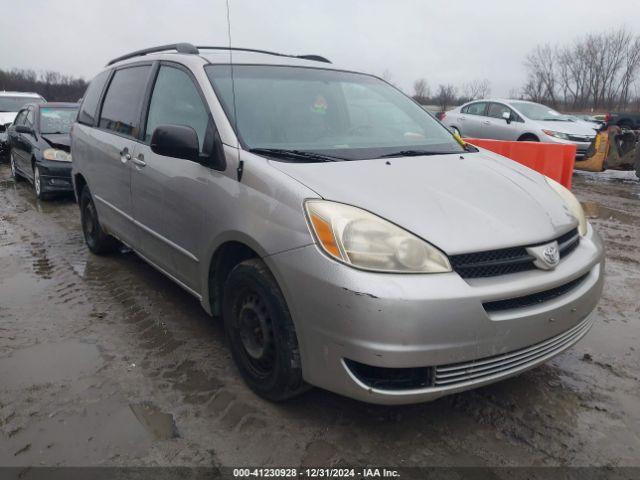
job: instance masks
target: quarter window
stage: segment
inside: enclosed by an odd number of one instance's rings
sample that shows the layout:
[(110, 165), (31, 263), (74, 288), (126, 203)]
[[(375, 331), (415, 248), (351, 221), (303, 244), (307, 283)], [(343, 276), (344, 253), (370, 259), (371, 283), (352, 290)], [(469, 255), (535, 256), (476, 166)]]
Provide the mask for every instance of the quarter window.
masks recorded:
[(202, 152), (209, 122), (209, 114), (193, 82), (187, 73), (178, 68), (167, 66), (161, 66), (155, 84), (150, 103), (145, 135), (145, 142), (149, 142), (155, 128), (160, 125), (179, 125), (191, 127), (197, 132), (201, 152)]
[(28, 126), (32, 128), (34, 127), (34, 110), (31, 108), (29, 108), (27, 112), (25, 123)]
[(137, 138), (139, 134), (140, 110), (151, 66), (144, 66), (128, 67), (116, 71), (106, 93), (99, 122), (99, 127), (124, 135)]
[(15, 125), (23, 125), (26, 117), (26, 110), (21, 110), (17, 115), (13, 123)]
[(473, 115), (481, 115), (481, 116), (485, 114), (486, 106), (487, 104), (483, 102), (477, 102), (479, 103), (475, 103), (468, 105), (462, 109), (462, 113)]
[(78, 122), (83, 124), (92, 126), (94, 122), (99, 100), (105, 84), (111, 71), (104, 71), (98, 75), (93, 79), (85, 92), (78, 116)]

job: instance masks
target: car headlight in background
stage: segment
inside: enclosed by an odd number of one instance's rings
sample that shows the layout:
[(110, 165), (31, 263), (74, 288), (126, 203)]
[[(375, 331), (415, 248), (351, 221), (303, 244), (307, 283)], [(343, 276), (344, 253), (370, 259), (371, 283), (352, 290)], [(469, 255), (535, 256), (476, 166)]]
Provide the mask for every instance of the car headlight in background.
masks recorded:
[(43, 150), (43, 158), (47, 160), (65, 162), (71, 162), (71, 155), (67, 152), (60, 150), (51, 148)]
[(548, 130), (543, 129), (542, 131), (547, 135), (553, 137), (565, 140), (569, 140), (569, 135), (564, 133)]
[(575, 217), (579, 224), (578, 228), (580, 235), (585, 236), (587, 232), (587, 220), (583, 209), (580, 203), (570, 190), (569, 190), (554, 180), (546, 176), (545, 178), (550, 187), (554, 189), (556, 193), (560, 196), (569, 210), (571, 215)]
[(307, 200), (305, 204), (306, 214), (319, 246), (330, 256), (344, 263), (359, 268), (382, 272), (421, 273), (439, 273), (451, 271), (451, 266), (445, 254), (423, 240), (393, 224), (371, 213), (356, 207), (324, 200)]

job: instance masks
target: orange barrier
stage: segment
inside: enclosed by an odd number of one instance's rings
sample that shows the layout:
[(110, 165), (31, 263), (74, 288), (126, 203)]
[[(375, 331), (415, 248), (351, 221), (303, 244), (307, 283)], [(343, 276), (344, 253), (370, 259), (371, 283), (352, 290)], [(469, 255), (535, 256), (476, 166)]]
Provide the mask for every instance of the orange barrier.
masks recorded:
[(537, 171), (555, 180), (570, 189), (576, 154), (576, 146), (535, 142), (503, 141), (486, 139), (464, 138), (464, 141), (476, 146), (486, 149), (506, 157)]

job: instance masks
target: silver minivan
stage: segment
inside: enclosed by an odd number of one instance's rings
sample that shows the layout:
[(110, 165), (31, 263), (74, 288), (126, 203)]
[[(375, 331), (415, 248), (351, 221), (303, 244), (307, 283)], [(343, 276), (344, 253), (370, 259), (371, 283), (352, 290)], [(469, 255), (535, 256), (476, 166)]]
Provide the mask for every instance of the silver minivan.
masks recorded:
[(572, 115), (564, 115), (547, 106), (530, 101), (505, 99), (484, 99), (470, 102), (445, 113), (441, 122), (463, 137), (516, 141), (529, 141), (576, 145), (576, 158), (582, 158), (596, 135), (599, 125), (582, 120)]
[(514, 376), (545, 361), (576, 343), (592, 327), (592, 312), (602, 292), (604, 265), (602, 243), (570, 191), (549, 178), (500, 156), (462, 143), (411, 99), (378, 77), (337, 68), (321, 56), (291, 56), (266, 52), (178, 44), (138, 51), (111, 62), (89, 85), (72, 132), (73, 179), (87, 245), (96, 255), (116, 252), (122, 243), (199, 299), (206, 312), (223, 320), (229, 345), (242, 377), (255, 392), (269, 400), (284, 400), (313, 385), (368, 402), (394, 404), (424, 401)]

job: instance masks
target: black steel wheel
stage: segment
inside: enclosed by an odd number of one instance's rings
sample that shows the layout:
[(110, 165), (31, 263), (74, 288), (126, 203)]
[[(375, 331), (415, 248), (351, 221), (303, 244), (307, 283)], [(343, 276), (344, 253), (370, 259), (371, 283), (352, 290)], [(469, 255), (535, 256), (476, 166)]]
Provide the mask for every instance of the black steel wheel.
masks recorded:
[(85, 186), (82, 191), (80, 197), (81, 223), (85, 241), (88, 247), (93, 253), (101, 255), (117, 251), (120, 245), (116, 239), (103, 231), (98, 219), (98, 215), (88, 187)]
[(240, 263), (231, 271), (224, 285), (223, 314), (226, 333), (233, 357), (245, 381), (251, 389), (261, 396), (272, 401), (281, 401), (305, 391), (308, 387), (303, 380), (296, 332), (285, 301), (275, 279), (261, 259), (250, 259)]

